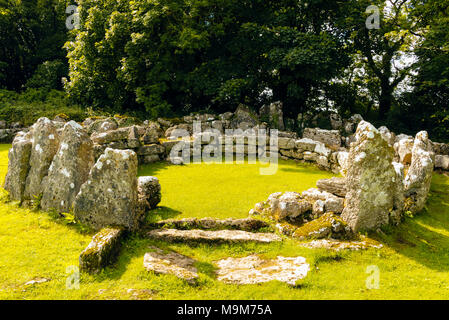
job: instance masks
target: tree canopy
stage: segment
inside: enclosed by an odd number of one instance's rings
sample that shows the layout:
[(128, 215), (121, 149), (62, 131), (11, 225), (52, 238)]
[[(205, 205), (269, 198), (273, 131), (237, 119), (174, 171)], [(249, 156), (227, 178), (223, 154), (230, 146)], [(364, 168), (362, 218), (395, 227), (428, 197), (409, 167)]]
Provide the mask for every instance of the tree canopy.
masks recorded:
[[(393, 129), (409, 132), (425, 129), (442, 139), (449, 140), (448, 124), (449, 0), (278, 0), (77, 0), (80, 25), (76, 30), (66, 30), (68, 0), (0, 0), (0, 40), (3, 45), (0, 49), (0, 87), (18, 91), (33, 88), (61, 89), (64, 79), (64, 88), (72, 101), (86, 107), (124, 112), (139, 112), (150, 118), (161, 116), (171, 117), (199, 111), (232, 112), (241, 102), (256, 110), (264, 104), (279, 100), (283, 102), (285, 115), (295, 122), (300, 114), (333, 110), (345, 115), (360, 113), (371, 121), (387, 124)], [(376, 10), (368, 10), (374, 5), (380, 14), (378, 27), (370, 28), (365, 23)]]

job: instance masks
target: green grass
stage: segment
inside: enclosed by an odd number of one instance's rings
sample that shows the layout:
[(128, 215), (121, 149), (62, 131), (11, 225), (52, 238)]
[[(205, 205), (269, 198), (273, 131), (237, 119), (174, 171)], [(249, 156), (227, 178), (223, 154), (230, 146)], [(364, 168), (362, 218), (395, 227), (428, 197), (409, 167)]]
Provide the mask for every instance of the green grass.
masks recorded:
[(271, 193), (283, 191), (292, 191), (301, 192), (315, 186), (317, 180), (332, 177), (332, 174), (322, 171), (311, 165), (299, 165), (292, 161), (286, 161), (280, 160), (277, 171), (275, 175), (260, 175), (260, 169), (268, 166), (259, 164), (204, 164), (191, 164), (184, 166), (178, 166), (162, 163), (143, 166), (139, 171), (139, 175), (157, 176), (162, 186), (162, 202), (149, 219), (199, 217), (232, 218), (246, 218), (250, 209), (258, 202), (265, 201)]
[[(64, 220), (55, 218), (46, 213), (19, 208), (13, 203), (0, 203), (0, 299), (130, 299), (134, 297), (129, 289), (136, 289), (140, 299), (378, 299), (447, 299), (449, 290), (449, 177), (435, 174), (427, 210), (413, 218), (408, 218), (400, 227), (385, 230), (385, 235), (374, 237), (385, 245), (381, 250), (370, 249), (365, 251), (336, 253), (302, 248), (297, 241), (287, 240), (281, 243), (266, 245), (254, 244), (209, 246), (211, 245), (168, 244), (150, 240), (137, 236), (127, 239), (116, 264), (96, 276), (82, 275), (79, 289), (66, 290), (66, 268), (78, 264), (78, 256), (90, 241), (92, 234), (83, 232), (77, 225), (67, 225)], [(271, 177), (260, 177), (252, 166), (228, 167), (218, 165), (191, 167), (167, 167), (160, 164), (142, 169), (141, 174), (155, 174), (161, 179), (165, 209), (160, 209), (158, 214), (162, 217), (173, 216), (181, 217), (194, 215), (203, 216), (211, 215), (243, 217), (255, 202), (264, 200), (270, 192), (281, 190), (300, 191), (313, 185), (314, 181), (328, 175), (322, 172), (288, 163), (281, 163), (278, 175)], [(311, 265), (311, 272), (295, 289), (276, 281), (260, 285), (227, 285), (215, 280), (213, 261), (230, 256), (242, 257), (255, 252), (267, 257), (302, 255)], [(191, 285), (170, 275), (155, 275), (144, 270), (142, 264), (144, 255), (150, 245), (156, 245), (188, 255), (196, 259), (200, 274), (198, 285)], [(372, 265), (378, 266), (380, 271), (380, 290), (367, 290), (365, 283), (368, 276), (365, 269)], [(0, 178), (6, 173), (8, 146), (0, 146)], [(49, 278), (49, 282), (27, 287), (23, 284), (37, 277)], [(211, 181), (226, 183), (221, 194), (217, 183)]]

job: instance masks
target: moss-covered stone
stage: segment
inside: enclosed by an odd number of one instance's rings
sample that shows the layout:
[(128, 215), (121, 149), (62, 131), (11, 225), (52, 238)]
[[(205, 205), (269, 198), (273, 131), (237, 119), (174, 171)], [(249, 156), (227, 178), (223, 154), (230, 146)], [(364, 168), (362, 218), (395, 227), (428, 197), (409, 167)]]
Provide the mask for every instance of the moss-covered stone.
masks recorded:
[(307, 239), (320, 239), (327, 238), (344, 239), (348, 239), (354, 237), (350, 229), (347, 225), (345, 221), (340, 217), (329, 211), (317, 219), (311, 221), (305, 224), (298, 228), (293, 232), (293, 236), (302, 240)]
[(120, 228), (104, 228), (94, 236), (91, 242), (80, 255), (79, 260), (79, 267), (81, 272), (93, 273), (97, 273), (107, 266), (116, 261), (121, 245), (121, 241), (124, 235), (124, 230)]

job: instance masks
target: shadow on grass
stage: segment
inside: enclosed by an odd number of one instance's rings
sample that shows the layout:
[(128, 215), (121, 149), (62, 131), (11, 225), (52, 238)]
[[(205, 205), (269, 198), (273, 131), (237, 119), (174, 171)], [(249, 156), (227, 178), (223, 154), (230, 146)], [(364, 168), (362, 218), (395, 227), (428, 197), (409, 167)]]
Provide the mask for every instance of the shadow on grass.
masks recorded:
[(164, 220), (174, 218), (182, 214), (182, 212), (168, 207), (160, 206), (162, 207), (157, 207), (147, 213), (145, 221), (143, 227), (147, 226), (149, 224), (157, 222), (161, 220)]
[[(114, 279), (116, 280), (120, 279), (127, 270), (131, 261), (137, 257), (141, 258), (141, 266), (142, 270), (139, 274), (142, 279), (145, 279), (149, 272), (143, 267), (143, 258), (146, 253), (153, 251), (152, 247), (156, 247), (163, 250), (165, 252), (172, 252), (184, 254), (177, 249), (176, 248), (176, 243), (172, 243), (159, 240), (150, 239), (146, 237), (144, 233), (137, 233), (130, 235), (124, 240), (120, 255), (118, 257), (116, 262), (109, 266), (99, 274), (95, 276), (97, 281), (101, 281)], [(217, 268), (211, 263), (201, 261), (195, 260), (195, 266), (199, 273), (205, 274), (207, 276), (212, 279), (216, 279), (216, 272)], [(186, 282), (186, 284), (194, 285), (196, 284)]]
[(139, 166), (138, 172), (138, 176), (156, 176), (159, 172), (167, 169), (169, 167), (174, 165), (166, 161), (162, 161), (160, 162), (152, 163)]
[(400, 254), (409, 258), (427, 267), (437, 271), (449, 271), (449, 178), (441, 175), (434, 175), (430, 195), (425, 209), (416, 216), (412, 218), (406, 218), (404, 222), (397, 227), (391, 228), (386, 234), (382, 235), (377, 234), (372, 237)]

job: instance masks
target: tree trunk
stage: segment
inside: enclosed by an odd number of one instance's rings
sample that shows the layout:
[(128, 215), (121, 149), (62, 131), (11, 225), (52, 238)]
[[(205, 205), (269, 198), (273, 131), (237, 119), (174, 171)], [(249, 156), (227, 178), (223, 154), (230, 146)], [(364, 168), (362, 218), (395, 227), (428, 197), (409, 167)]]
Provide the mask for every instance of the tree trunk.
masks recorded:
[(392, 98), (393, 100), (392, 93), (393, 91), (388, 80), (384, 81), (382, 81), (383, 83), (381, 86), (381, 92), (379, 100), (379, 119), (381, 120), (385, 120), (389, 111), (390, 111), (392, 103)]

